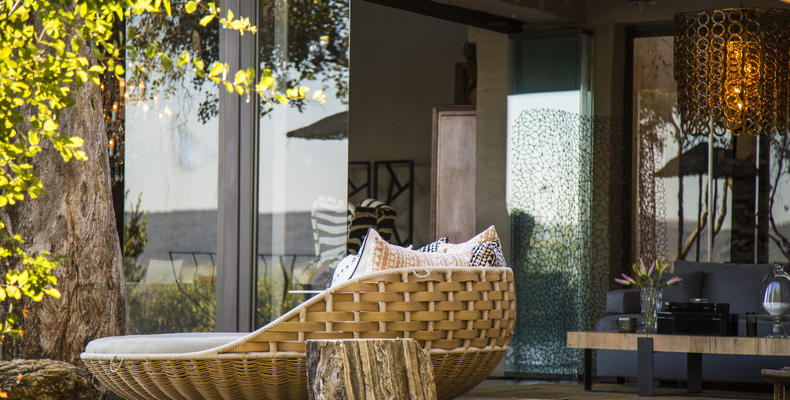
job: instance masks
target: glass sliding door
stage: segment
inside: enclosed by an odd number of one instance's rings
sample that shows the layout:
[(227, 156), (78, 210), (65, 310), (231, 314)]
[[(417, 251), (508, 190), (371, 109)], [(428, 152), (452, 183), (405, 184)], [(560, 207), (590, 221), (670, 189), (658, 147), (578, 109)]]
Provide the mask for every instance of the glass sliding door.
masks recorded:
[(285, 312), (309, 295), (292, 292), (318, 288), (330, 280), (332, 269), (346, 253), (347, 221), (348, 117), (348, 76), (350, 13), (348, 0), (297, 1), (291, 0), (261, 0), (259, 4), (259, 51), (260, 69), (271, 69), (280, 90), (303, 86), (309, 88), (305, 100), (293, 99), (287, 105), (262, 103), (260, 108), (259, 135), (258, 251), (255, 320), (255, 326), (261, 326)]
[(216, 276), (217, 229), (218, 126), (217, 122), (218, 90), (216, 85), (189, 73), (182, 75), (175, 72), (159, 72), (139, 74), (134, 66), (144, 61), (143, 51), (155, 37), (162, 42), (158, 49), (175, 60), (183, 49), (190, 51), (193, 57), (200, 57), (209, 65), (218, 58), (218, 29), (216, 21), (203, 28), (198, 24), (199, 16), (183, 14), (183, 3), (176, 1), (172, 7), (174, 18), (150, 12), (127, 21), (127, 41), (139, 52), (127, 52), (125, 92), (125, 168), (124, 269), (127, 281), (131, 333), (179, 332), (184, 331), (213, 331), (215, 323), (214, 283)]

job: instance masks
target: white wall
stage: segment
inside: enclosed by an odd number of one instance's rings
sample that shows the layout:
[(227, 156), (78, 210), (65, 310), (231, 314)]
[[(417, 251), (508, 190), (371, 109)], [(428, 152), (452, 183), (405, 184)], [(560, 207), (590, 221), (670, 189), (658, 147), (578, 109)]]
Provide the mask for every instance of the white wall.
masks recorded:
[(506, 168), (507, 132), (507, 97), (510, 93), (512, 57), (511, 41), (507, 35), (483, 29), (470, 27), (468, 37), (470, 42), (476, 43), (478, 71), (477, 94), (477, 185), (476, 194), (478, 231), (495, 224), (506, 255), (510, 253), (510, 232), (506, 204)]
[(467, 26), (362, 1), (351, 1), (351, 37), (349, 161), (402, 160), (415, 160), (415, 196), (414, 241), (418, 246), (429, 240), (429, 215), (431, 142), (432, 138), (432, 106), (452, 104), (454, 100), (455, 63), (465, 62), (462, 50), (467, 37)]

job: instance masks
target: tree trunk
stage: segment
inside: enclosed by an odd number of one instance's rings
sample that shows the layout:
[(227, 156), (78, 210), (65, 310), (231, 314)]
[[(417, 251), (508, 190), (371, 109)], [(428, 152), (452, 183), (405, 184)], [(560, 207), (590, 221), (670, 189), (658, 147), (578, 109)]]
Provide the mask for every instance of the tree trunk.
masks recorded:
[(62, 296), (59, 300), (46, 296), (41, 303), (25, 302), (30, 314), (21, 321), (24, 332), (22, 347), (16, 355), (25, 358), (48, 358), (76, 364), (87, 342), (95, 338), (124, 334), (127, 329), (127, 312), (125, 282), (122, 270), (121, 252), (114, 214), (109, 174), (108, 150), (102, 111), (102, 100), (99, 88), (91, 84), (87, 84), (75, 93), (76, 104), (62, 111), (58, 119), (61, 133), (66, 136), (81, 136), (84, 140), (84, 147), (89, 159), (84, 162), (72, 159), (67, 164), (48, 142), (42, 141), (42, 152), (35, 157), (33, 162), (35, 174), (42, 182), (46, 194), (36, 199), (30, 199), (2, 209), (9, 230), (25, 239), (26, 250), (33, 252), (47, 250), (63, 264), (55, 272)]
[(306, 340), (308, 396), (310, 400), (401, 399), (406, 400), (436, 400), (436, 394), (432, 365), (429, 357), (414, 339), (342, 339), (338, 340)]

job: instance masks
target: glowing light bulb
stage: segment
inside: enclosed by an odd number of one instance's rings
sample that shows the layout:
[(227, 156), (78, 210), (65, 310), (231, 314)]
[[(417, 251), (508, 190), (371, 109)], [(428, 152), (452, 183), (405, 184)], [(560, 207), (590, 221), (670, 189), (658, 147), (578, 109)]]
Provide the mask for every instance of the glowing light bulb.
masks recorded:
[(738, 103), (737, 104), (739, 111), (743, 109), (743, 103), (740, 102)]

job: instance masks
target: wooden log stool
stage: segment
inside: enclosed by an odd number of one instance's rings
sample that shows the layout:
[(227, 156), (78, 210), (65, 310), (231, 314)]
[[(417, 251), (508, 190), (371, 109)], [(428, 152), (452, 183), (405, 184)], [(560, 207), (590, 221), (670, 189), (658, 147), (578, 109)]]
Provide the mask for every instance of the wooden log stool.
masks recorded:
[(339, 339), (335, 340), (306, 340), (306, 369), (309, 400), (361, 400), (392, 399), (415, 400), (436, 400), (436, 394), (432, 365), (429, 356), (414, 339)]
[(774, 391), (773, 400), (790, 400), (790, 394), (787, 390), (787, 387), (790, 383), (790, 367), (785, 367), (780, 370), (762, 369), (761, 374), (765, 380), (774, 384)]

